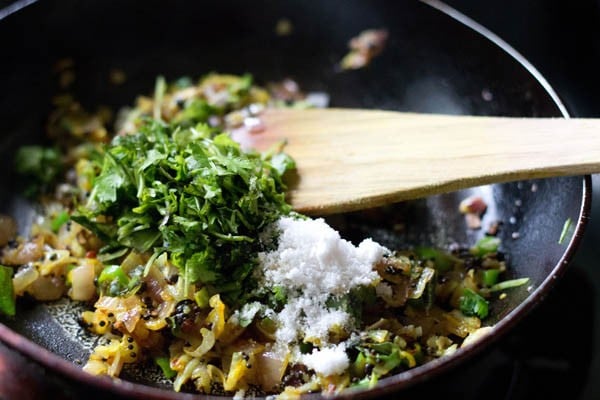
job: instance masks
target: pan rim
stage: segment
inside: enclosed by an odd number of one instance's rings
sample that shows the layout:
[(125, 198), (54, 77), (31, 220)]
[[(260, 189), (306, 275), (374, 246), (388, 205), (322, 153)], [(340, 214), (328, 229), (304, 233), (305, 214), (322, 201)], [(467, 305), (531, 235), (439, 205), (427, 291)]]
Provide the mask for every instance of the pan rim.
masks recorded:
[[(350, 390), (339, 397), (363, 398), (380, 396), (410, 387), (439, 375), (477, 355), (504, 336), (540, 303), (554, 286), (558, 280), (566, 271), (580, 244), (590, 216), (592, 189), (592, 180), (590, 175), (583, 176), (582, 199), (577, 221), (572, 238), (558, 263), (554, 266), (553, 271), (527, 298), (495, 325), (495, 334), (476, 346), (470, 346), (460, 350), (451, 357), (436, 360), (394, 376), (382, 379), (380, 383), (372, 389), (358, 391)], [(94, 387), (132, 398), (157, 399), (171, 399), (176, 400), (198, 398), (195, 394), (177, 392), (122, 380), (90, 375), (74, 364), (12, 330), (0, 322), (0, 341), (17, 352), (60, 375), (89, 386)], [(441, 12), (486, 38), (520, 64), (547, 93), (564, 118), (570, 118), (569, 112), (551, 85), (539, 71), (522, 55), (515, 49), (494, 33), (467, 16), (439, 0), (419, 0), (423, 3)], [(0, 10), (0, 21), (39, 1), (37, 0), (19, 0)], [(204, 398), (223, 398), (216, 396), (207, 396)], [(322, 397), (318, 394), (309, 397)]]

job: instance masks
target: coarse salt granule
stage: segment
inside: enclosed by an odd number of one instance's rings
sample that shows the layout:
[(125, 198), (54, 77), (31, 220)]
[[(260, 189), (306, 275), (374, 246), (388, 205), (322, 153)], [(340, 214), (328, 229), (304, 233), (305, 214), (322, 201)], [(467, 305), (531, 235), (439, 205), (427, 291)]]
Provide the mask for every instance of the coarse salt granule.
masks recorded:
[(290, 343), (295, 341), (299, 335), (313, 342), (326, 343), (331, 328), (335, 326), (346, 327), (350, 321), (350, 315), (346, 312), (335, 309), (328, 309), (325, 305), (326, 298), (322, 296), (310, 298), (303, 296), (289, 298), (286, 306), (274, 317), (278, 324), (278, 328), (275, 334), (278, 341), (282, 343)]
[(274, 230), (279, 233), (277, 250), (259, 254), (263, 284), (273, 287), (279, 286), (287, 289), (288, 298), (285, 306), (275, 317), (278, 327), (275, 335), (278, 342), (288, 344), (300, 339), (305, 339), (322, 346), (327, 344), (330, 329), (336, 326), (348, 328), (351, 321), (350, 315), (345, 311), (327, 308), (326, 303), (331, 296), (343, 296), (355, 287), (376, 284), (380, 278), (373, 267), (389, 250), (368, 238), (356, 247), (348, 241), (341, 238), (339, 234), (322, 219), (296, 219), (289, 217), (282, 217), (275, 223)]
[(344, 342), (335, 346), (330, 346), (319, 349), (314, 349), (311, 353), (302, 355), (301, 359), (302, 363), (316, 372), (325, 376), (329, 376), (343, 373), (349, 366), (349, 359), (346, 353), (346, 346)]
[(366, 239), (356, 247), (348, 241), (341, 238), (339, 234), (322, 219), (296, 219), (289, 217), (282, 217), (276, 223), (276, 228), (280, 233), (278, 240), (278, 247), (275, 251), (259, 254), (266, 284), (281, 286), (292, 289), (300, 289), (308, 295), (329, 294), (337, 295), (346, 293), (354, 287), (371, 284), (379, 278), (373, 267), (389, 250), (370, 239)]

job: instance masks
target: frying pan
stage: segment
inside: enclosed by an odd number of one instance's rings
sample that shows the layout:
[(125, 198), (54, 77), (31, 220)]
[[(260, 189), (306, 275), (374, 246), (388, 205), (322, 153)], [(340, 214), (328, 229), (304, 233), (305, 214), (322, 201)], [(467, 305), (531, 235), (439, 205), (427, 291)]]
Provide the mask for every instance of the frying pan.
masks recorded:
[[(517, 53), (490, 32), (438, 1), (332, 0), (325, 2), (295, 0), (277, 1), (162, 2), (157, 0), (108, 2), (97, 0), (28, 1), (17, 3), (18, 12), (0, 12), (0, 43), (3, 53), (0, 71), (3, 82), (0, 110), (3, 132), (0, 142), (0, 161), (5, 172), (0, 179), (0, 211), (16, 215), (23, 231), (32, 215), (32, 206), (15, 194), (11, 155), (22, 144), (43, 141), (43, 125), (50, 109), (50, 99), (59, 91), (53, 65), (65, 57), (73, 59), (76, 77), (73, 87), (76, 96), (88, 109), (100, 104), (116, 107), (132, 103), (138, 93), (150, 93), (157, 74), (173, 79), (185, 75), (196, 77), (209, 71), (236, 73), (251, 72), (259, 84), (292, 76), (307, 91), (326, 91), (331, 97), (331, 106), (391, 109), (413, 112), (541, 117), (568, 117), (567, 111), (546, 81)], [(451, 356), (380, 381), (374, 390), (352, 393), (356, 398), (379, 397), (403, 390), (412, 390), (443, 375), (457, 374), (457, 367), (470, 361), (505, 335), (546, 297), (569, 263), (579, 242), (589, 213), (591, 180), (589, 176), (517, 182), (480, 187), (331, 219), (351, 240), (369, 236), (391, 247), (423, 243), (445, 247), (451, 244), (470, 245), (483, 234), (483, 230), (469, 230), (457, 211), (459, 202), (468, 195), (479, 194), (489, 204), (482, 226), (501, 220), (502, 250), (507, 254), (512, 276), (530, 277), (530, 286), (514, 289), (506, 299), (493, 302), (495, 333)], [(151, 371), (125, 371), (122, 381), (89, 376), (80, 370), (80, 364), (87, 359), (90, 339), (77, 332), (72, 319), (60, 311), (69, 306), (33, 304), (21, 301), (16, 319), (0, 319), (0, 340), (42, 367), (44, 375), (66, 390), (67, 398), (115, 396), (151, 399), (182, 399), (190, 396), (165, 389), (164, 383), (153, 381)], [(383, 53), (364, 69), (340, 72), (335, 66), (347, 50), (347, 40), (366, 28), (388, 28), (390, 38)], [(277, 20), (287, 17), (293, 24), (292, 34), (280, 37), (273, 32)], [(109, 84), (108, 76), (114, 67), (125, 71), (128, 80), (122, 85)], [(389, 221), (401, 218), (407, 230), (395, 235)], [(559, 240), (566, 220), (573, 221), (564, 241)]]

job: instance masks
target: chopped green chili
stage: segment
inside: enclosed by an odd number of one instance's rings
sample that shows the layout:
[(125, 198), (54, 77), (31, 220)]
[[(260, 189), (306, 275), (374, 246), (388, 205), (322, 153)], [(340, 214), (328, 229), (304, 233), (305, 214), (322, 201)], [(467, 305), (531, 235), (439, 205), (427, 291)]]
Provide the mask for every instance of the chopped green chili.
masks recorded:
[(13, 272), (12, 268), (0, 265), (0, 313), (10, 316), (14, 316), (16, 311), (16, 305), (14, 292), (12, 278)]
[(163, 374), (166, 378), (170, 379), (176, 376), (177, 372), (173, 370), (170, 366), (170, 362), (168, 357), (164, 356), (160, 357), (155, 357), (154, 360), (157, 365), (161, 368)]
[(482, 270), (482, 283), (486, 286), (490, 287), (497, 283), (498, 278), (500, 273), (500, 269), (490, 269), (486, 270)]
[(572, 223), (572, 222), (571, 218), (567, 218), (564, 223), (558, 242), (558, 244), (563, 244), (563, 243), (567, 237), (571, 229)]
[(460, 299), (460, 309), (462, 313), (468, 316), (477, 316), (482, 319), (486, 318), (488, 314), (489, 306), (487, 301), (481, 296), (469, 288), (465, 288), (462, 295)]
[(497, 252), (501, 242), (499, 238), (491, 236), (485, 236), (480, 239), (477, 242), (470, 250), (471, 254), (477, 257), (482, 257), (488, 254)]
[(51, 228), (54, 233), (58, 232), (61, 227), (66, 223), (69, 221), (69, 214), (67, 211), (63, 211), (54, 217), (54, 218), (51, 222)]
[(522, 278), (503, 281), (493, 285), (489, 289), (491, 292), (504, 290), (506, 289), (513, 288), (524, 285), (525, 284), (529, 282), (529, 278), (525, 277), (527, 278)]

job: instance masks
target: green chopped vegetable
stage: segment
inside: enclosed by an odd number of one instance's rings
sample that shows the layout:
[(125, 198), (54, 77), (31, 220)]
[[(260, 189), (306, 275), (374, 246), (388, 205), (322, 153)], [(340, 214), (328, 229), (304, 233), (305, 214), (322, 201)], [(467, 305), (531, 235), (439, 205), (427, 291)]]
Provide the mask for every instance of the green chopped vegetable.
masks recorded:
[(97, 285), (101, 288), (101, 292), (106, 293), (111, 296), (116, 296), (126, 288), (129, 283), (129, 279), (126, 274), (123, 270), (119, 265), (109, 265), (104, 268), (100, 274), (97, 280)]
[(488, 302), (481, 296), (469, 288), (465, 288), (463, 291), (463, 294), (460, 299), (460, 309), (462, 313), (468, 316), (477, 316), (481, 319), (486, 318), (488, 314), (489, 306)]
[(488, 254), (497, 252), (501, 242), (499, 238), (491, 236), (485, 236), (480, 239), (477, 242), (474, 246), (470, 248), (470, 253), (477, 257), (482, 257)]
[(18, 149), (15, 158), (15, 170), (24, 177), (27, 184), (23, 191), (24, 195), (29, 197), (33, 197), (48, 190), (50, 186), (54, 183), (62, 171), (63, 167), (59, 150), (55, 148), (48, 148), (41, 146), (23, 146)]
[(141, 284), (141, 282), (143, 267), (134, 268), (127, 274), (120, 265), (109, 265), (104, 268), (97, 279), (97, 285), (99, 288), (101, 293), (111, 296), (123, 296), (128, 295), (136, 291)]
[(209, 305), (209, 300), (210, 296), (206, 287), (202, 287), (201, 289), (197, 291), (194, 295), (194, 299), (199, 308), (207, 308)]
[(376, 343), (381, 343), (389, 340), (390, 336), (390, 332), (387, 330), (381, 329), (377, 329), (375, 330), (371, 330), (367, 332), (367, 337), (371, 340)]
[[(395, 370), (414, 367), (415, 361), (414, 355), (408, 349), (404, 349), (406, 343), (397, 336), (393, 341), (389, 341), (391, 336), (390, 332), (383, 330), (376, 330), (368, 332), (361, 340), (361, 343), (356, 346), (358, 353), (354, 361), (350, 367), (350, 371), (353, 377), (361, 379), (357, 381), (356, 386), (370, 385), (372, 382), (376, 382), (379, 378), (387, 375)], [(420, 349), (420, 347), (414, 349), (417, 353)], [(388, 341), (382, 341), (385, 337)]]
[(161, 357), (155, 357), (154, 360), (157, 365), (161, 368), (163, 374), (166, 378), (170, 379), (176, 376), (177, 372), (173, 370), (170, 366), (170, 362), (168, 357), (164, 356), (159, 356)]
[(283, 175), (286, 171), (291, 170), (295, 168), (295, 161), (288, 155), (284, 153), (276, 153), (271, 157), (270, 161), (272, 165), (280, 175)]
[(202, 99), (193, 99), (180, 114), (179, 114), (174, 118), (173, 122), (182, 126), (192, 126), (195, 124), (207, 121), (209, 117), (217, 112), (216, 108), (212, 106), (206, 101)]
[(365, 377), (352, 386), (354, 387), (361, 388), (371, 388), (375, 386), (377, 384), (378, 380), (378, 376), (376, 374), (372, 374), (370, 375)]
[(254, 319), (257, 314), (263, 307), (259, 302), (248, 303), (243, 305), (239, 313), (239, 325), (244, 328), (250, 325)]
[(259, 250), (258, 235), (262, 229), (280, 217), (291, 212), (291, 208), (286, 202), (281, 169), (257, 153), (245, 153), (227, 134), (218, 134), (211, 139), (204, 137), (194, 140), (175, 141), (180, 130), (158, 120), (146, 120), (137, 134), (116, 137), (104, 152), (101, 171), (95, 178), (95, 184), (87, 202), (70, 218), (96, 233), (112, 246), (133, 248), (141, 252), (152, 250), (169, 252), (171, 261), (181, 270), (184, 282), (210, 284), (216, 292), (223, 293), (229, 301), (238, 301), (256, 263), (255, 256)]
[(12, 268), (0, 265), (0, 313), (6, 315), (10, 316), (14, 316), (16, 312), (16, 304), (12, 280), (13, 270)]
[(567, 218), (563, 226), (558, 242), (558, 244), (563, 244), (565, 240), (569, 234), (571, 230), (572, 225), (572, 221), (571, 218)]
[(515, 279), (503, 281), (496, 284), (495, 284), (489, 288), (490, 292), (492, 292), (499, 291), (524, 285), (529, 282), (529, 277)]
[(483, 285), (490, 287), (497, 283), (498, 277), (500, 273), (500, 269), (490, 269), (486, 270), (482, 270), (482, 281)]
[(443, 272), (447, 271), (456, 263), (461, 261), (459, 258), (438, 249), (432, 247), (424, 246), (417, 246), (414, 250), (419, 257), (424, 260), (431, 260), (434, 264), (437, 271)]
[(312, 352), (314, 348), (314, 345), (310, 342), (301, 342), (299, 345), (300, 352), (303, 354), (308, 354)]
[(61, 211), (51, 222), (51, 230), (56, 233), (64, 224), (68, 222), (70, 217), (68, 212), (66, 211)]

